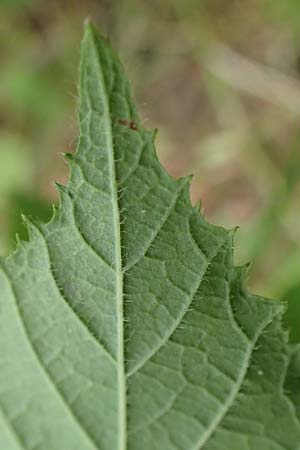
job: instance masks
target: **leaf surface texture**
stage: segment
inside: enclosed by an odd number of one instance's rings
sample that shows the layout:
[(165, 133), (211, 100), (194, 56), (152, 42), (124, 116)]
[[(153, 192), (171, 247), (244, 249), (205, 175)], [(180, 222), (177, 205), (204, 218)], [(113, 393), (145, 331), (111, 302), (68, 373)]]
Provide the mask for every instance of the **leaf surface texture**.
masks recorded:
[(80, 75), (80, 136), (77, 153), (68, 156), (71, 172), (67, 187), (58, 186), (62, 203), (48, 224), (27, 221), (30, 237), (29, 243), (21, 242), (13, 256), (1, 260), (0, 279), (0, 450), (300, 450), (299, 350), (289, 345), (281, 324), (282, 307), (279, 303), (251, 295), (245, 288), (246, 269), (233, 267), (233, 232), (208, 224), (189, 198), (190, 178), (174, 180), (162, 168), (155, 154), (154, 143), (155, 133), (145, 130), (137, 114), (122, 66), (106, 40), (88, 24), (83, 41)]

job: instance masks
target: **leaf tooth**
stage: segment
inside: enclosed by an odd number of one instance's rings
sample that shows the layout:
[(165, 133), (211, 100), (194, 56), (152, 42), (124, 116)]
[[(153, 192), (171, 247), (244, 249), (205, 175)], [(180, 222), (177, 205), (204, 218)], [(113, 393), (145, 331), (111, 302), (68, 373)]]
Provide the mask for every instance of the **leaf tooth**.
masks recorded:
[(74, 159), (74, 154), (70, 152), (63, 152), (62, 155), (66, 162), (69, 163), (73, 161)]

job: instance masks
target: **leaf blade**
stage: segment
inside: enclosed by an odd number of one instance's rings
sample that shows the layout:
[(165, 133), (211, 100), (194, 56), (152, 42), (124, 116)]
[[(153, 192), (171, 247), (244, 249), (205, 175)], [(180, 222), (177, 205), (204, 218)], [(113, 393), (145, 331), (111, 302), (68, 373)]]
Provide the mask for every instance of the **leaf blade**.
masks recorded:
[(68, 158), (71, 170), (70, 181), (66, 187), (60, 187), (61, 206), (48, 225), (28, 223), (30, 243), (21, 243), (17, 253), (1, 261), (0, 280), (0, 340), (0, 405), (3, 414), (0, 418), (1, 436), (7, 450), (34, 449), (49, 450), (53, 448), (89, 450), (229, 450), (271, 450), (300, 448), (299, 399), (294, 400), (299, 375), (298, 350), (289, 346), (281, 325), (282, 307), (277, 303), (250, 295), (244, 287), (245, 269), (233, 267), (233, 233), (208, 224), (189, 200), (189, 178), (174, 180), (162, 169), (155, 154), (153, 133), (144, 129), (132, 101), (128, 82), (121, 64), (103, 37), (89, 23), (83, 39), (80, 90), (80, 138), (77, 152)]

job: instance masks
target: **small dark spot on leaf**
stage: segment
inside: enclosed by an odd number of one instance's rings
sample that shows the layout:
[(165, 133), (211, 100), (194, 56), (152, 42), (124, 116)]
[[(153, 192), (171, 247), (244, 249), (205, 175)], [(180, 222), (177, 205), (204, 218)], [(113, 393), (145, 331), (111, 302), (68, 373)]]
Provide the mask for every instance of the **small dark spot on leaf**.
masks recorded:
[(122, 125), (126, 126), (133, 130), (137, 131), (138, 130), (138, 126), (137, 126), (136, 122), (132, 121), (129, 121), (125, 119), (119, 119), (118, 123), (119, 122)]

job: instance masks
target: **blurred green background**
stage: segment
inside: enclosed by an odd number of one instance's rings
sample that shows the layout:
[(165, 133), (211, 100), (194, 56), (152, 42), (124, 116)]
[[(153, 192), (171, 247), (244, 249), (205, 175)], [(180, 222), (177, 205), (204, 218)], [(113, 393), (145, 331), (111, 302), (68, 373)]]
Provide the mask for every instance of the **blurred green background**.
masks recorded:
[(46, 219), (51, 215), (51, 203), (58, 201), (51, 179), (65, 184), (69, 171), (60, 154), (75, 150), (77, 135), (77, 82), (80, 39), (85, 18), (90, 17), (108, 35), (120, 54), (130, 76), (141, 113), (147, 127), (159, 127), (157, 143), (159, 156), (168, 171), (176, 176), (195, 173), (191, 193), (194, 203), (201, 198), (205, 216), (213, 223), (231, 228), (238, 224), (242, 227), (237, 234), (236, 257), (238, 263), (253, 262), (249, 283), (254, 291), (290, 302), (287, 317), (293, 340), (300, 340), (300, 200), (300, 2), (296, 0), (154, 0), (97, 0), (0, 0), (0, 254), (6, 254), (15, 247), (15, 233), (27, 238), (19, 216), (21, 212)]

